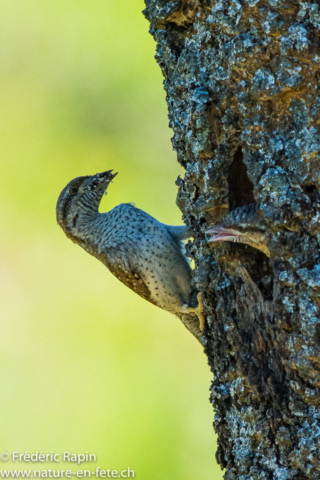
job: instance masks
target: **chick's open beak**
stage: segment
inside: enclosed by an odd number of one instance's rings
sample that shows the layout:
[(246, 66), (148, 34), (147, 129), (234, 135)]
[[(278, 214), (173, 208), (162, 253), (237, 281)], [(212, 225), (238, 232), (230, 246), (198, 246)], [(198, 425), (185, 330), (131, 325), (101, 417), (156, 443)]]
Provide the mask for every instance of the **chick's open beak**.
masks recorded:
[(210, 236), (208, 239), (208, 243), (216, 242), (221, 241), (233, 241), (241, 236), (241, 232), (238, 231), (230, 228), (225, 228), (221, 226), (218, 225), (206, 231), (205, 233)]

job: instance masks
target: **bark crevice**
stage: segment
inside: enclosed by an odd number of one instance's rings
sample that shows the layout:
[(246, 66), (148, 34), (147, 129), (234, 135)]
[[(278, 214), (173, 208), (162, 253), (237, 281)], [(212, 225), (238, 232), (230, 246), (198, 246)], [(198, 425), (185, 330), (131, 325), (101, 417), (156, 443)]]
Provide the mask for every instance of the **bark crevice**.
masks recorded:
[(229, 191), (228, 193), (229, 205), (230, 211), (231, 211), (238, 207), (255, 203), (255, 200), (253, 192), (254, 187), (248, 176), (247, 172), (247, 168), (243, 160), (243, 155), (242, 148), (243, 147), (239, 146), (236, 151), (229, 169), (228, 182)]

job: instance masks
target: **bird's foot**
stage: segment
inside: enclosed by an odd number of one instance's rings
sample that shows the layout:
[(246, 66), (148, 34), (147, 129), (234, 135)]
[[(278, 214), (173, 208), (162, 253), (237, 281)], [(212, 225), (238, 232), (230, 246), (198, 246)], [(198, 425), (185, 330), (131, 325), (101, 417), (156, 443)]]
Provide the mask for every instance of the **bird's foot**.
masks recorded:
[(205, 326), (204, 303), (203, 305), (203, 296), (202, 292), (198, 292), (197, 296), (198, 302), (198, 308), (196, 313), (197, 313), (199, 320), (199, 322), (200, 330), (203, 331)]
[(199, 322), (199, 327), (201, 331), (202, 332), (205, 326), (205, 317), (204, 313), (203, 296), (202, 292), (198, 292), (197, 297), (198, 302), (198, 306), (196, 307), (190, 307), (189, 305), (185, 304), (181, 306), (182, 311), (187, 314), (190, 313), (194, 313), (198, 316)]

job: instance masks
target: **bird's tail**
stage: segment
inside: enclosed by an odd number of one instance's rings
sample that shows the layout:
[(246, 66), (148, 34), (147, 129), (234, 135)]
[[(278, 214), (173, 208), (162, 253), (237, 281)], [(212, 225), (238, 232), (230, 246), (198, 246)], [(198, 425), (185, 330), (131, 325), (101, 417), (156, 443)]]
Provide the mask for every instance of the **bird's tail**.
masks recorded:
[(184, 325), (197, 340), (201, 343), (201, 337), (203, 332), (200, 330), (199, 319), (197, 315), (192, 313), (178, 313), (177, 315), (178, 317)]

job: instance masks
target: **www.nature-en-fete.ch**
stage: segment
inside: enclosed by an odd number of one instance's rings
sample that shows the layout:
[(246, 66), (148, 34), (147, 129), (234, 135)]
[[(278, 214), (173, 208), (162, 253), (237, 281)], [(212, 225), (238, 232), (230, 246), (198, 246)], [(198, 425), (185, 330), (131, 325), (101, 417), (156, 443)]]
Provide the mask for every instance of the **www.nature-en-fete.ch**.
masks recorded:
[[(84, 469), (73, 470), (69, 469), (36, 469), (32, 470), (20, 469), (12, 469), (0, 470), (0, 478), (43, 478), (71, 478), (74, 476), (78, 478), (89, 478), (94, 477), (99, 478), (135, 478), (135, 472), (129, 467), (120, 471), (113, 469), (103, 469), (97, 466), (94, 470)], [(31, 454), (27, 452), (21, 454), (17, 451), (13, 451), (11, 455), (5, 451), (0, 454), (0, 460), (3, 462), (10, 460), (14, 463), (16, 462), (20, 463), (58, 463), (60, 462), (77, 464), (79, 465), (84, 462), (97, 462), (97, 455), (88, 452), (78, 454), (65, 451), (61, 454), (52, 452), (48, 453), (39, 452), (37, 451)]]

